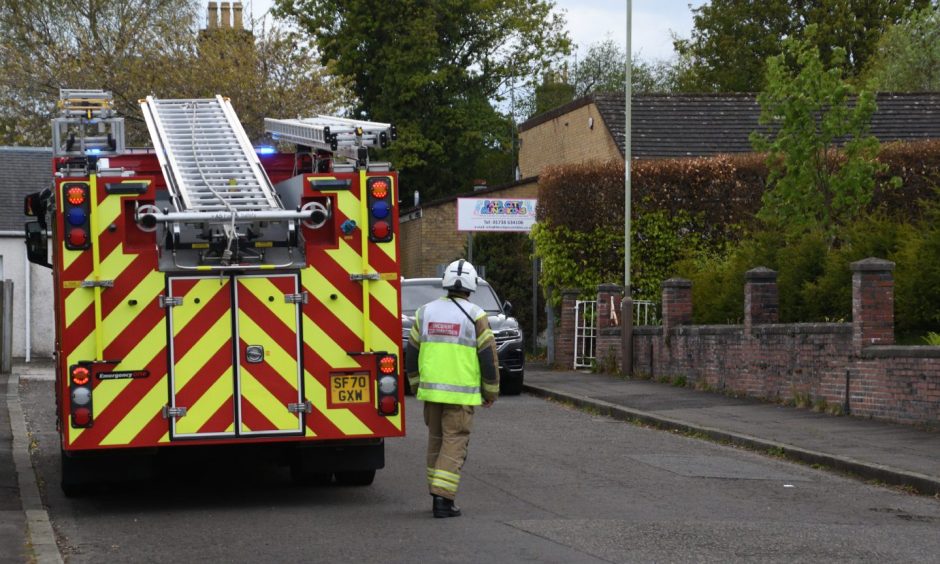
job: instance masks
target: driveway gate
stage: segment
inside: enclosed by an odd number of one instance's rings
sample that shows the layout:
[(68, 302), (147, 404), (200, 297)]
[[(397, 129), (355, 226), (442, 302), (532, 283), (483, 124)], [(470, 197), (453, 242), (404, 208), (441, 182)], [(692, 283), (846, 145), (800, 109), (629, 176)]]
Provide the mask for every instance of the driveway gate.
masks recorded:
[[(584, 368), (593, 368), (596, 359), (597, 311), (597, 302), (593, 300), (582, 301), (578, 299), (575, 303), (574, 367), (575, 369)], [(641, 325), (657, 325), (661, 324), (657, 314), (657, 303), (650, 301), (636, 299), (633, 303), (633, 320), (634, 326)], [(617, 325), (617, 321), (612, 319), (612, 324)]]
[(596, 301), (583, 301), (577, 300), (575, 304), (575, 327), (574, 350), (574, 368), (592, 368), (595, 358), (597, 325), (596, 320)]

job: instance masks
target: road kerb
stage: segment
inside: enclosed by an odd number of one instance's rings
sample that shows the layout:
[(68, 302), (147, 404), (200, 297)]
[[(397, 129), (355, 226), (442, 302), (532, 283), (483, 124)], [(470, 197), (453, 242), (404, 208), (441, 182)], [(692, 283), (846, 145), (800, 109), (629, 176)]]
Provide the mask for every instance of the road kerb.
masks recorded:
[(820, 465), (867, 480), (875, 480), (887, 484), (909, 488), (926, 495), (940, 495), (940, 478), (843, 456), (824, 453), (749, 435), (718, 429), (658, 415), (599, 400), (593, 399), (527, 383), (523, 386), (525, 391), (535, 396), (570, 403), (579, 408), (590, 408), (604, 415), (618, 420), (643, 423), (657, 428), (704, 435), (713, 440), (760, 451), (770, 451), (803, 463)]
[(36, 564), (61, 564), (63, 560), (56, 543), (53, 529), (47, 512), (43, 506), (29, 452), (29, 437), (18, 393), (19, 375), (14, 371), (8, 376), (7, 401), (13, 437), (13, 457), (17, 474), (22, 508), (26, 517), (27, 531)]

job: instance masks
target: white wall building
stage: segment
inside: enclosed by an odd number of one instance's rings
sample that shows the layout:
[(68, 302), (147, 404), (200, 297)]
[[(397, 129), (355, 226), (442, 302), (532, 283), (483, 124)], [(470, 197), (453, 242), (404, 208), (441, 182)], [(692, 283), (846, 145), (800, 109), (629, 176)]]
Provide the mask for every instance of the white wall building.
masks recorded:
[(54, 347), (54, 322), (52, 274), (50, 269), (29, 263), (26, 259), (24, 225), (28, 218), (24, 214), (23, 200), (27, 194), (51, 187), (52, 183), (52, 151), (47, 148), (0, 147), (0, 279), (13, 281), (13, 335), (12, 354), (13, 358), (44, 359), (52, 358)]

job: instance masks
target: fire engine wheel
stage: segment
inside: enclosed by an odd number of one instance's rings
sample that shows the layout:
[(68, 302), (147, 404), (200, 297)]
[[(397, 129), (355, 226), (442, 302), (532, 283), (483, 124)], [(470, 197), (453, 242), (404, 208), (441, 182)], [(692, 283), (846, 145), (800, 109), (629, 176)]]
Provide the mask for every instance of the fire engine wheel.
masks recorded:
[(81, 496), (88, 492), (90, 487), (86, 470), (85, 465), (82, 460), (67, 456), (64, 450), (60, 454), (61, 466), (61, 488), (66, 497), (71, 498)]
[(290, 466), (291, 479), (294, 484), (302, 486), (327, 486), (331, 484), (333, 475), (329, 472), (316, 472), (305, 470), (299, 461), (294, 461)]
[(336, 479), (338, 484), (346, 486), (367, 486), (373, 483), (376, 471), (374, 470), (354, 471), (336, 472)]

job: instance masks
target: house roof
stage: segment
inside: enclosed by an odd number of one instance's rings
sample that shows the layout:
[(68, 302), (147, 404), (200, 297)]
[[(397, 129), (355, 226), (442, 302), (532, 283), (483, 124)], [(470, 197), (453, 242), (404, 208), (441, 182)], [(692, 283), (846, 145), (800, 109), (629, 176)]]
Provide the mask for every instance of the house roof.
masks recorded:
[(24, 197), (30, 193), (51, 187), (52, 181), (52, 151), (48, 148), (20, 147), (5, 147), (0, 147), (0, 231), (10, 231), (23, 232), (27, 219), (23, 212)]
[[(752, 152), (749, 134), (755, 130), (768, 130), (758, 124), (760, 109), (754, 93), (732, 94), (654, 94), (633, 96), (631, 153), (634, 158), (677, 157)], [(877, 97), (878, 109), (872, 119), (872, 133), (881, 141), (908, 141), (940, 138), (940, 92), (926, 93), (880, 93)], [(620, 93), (595, 93), (534, 117), (519, 126), (520, 133), (591, 103), (595, 104), (604, 122), (623, 154), (625, 123), (624, 95)]]

